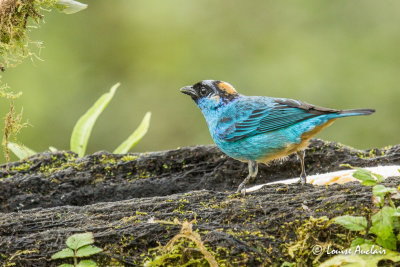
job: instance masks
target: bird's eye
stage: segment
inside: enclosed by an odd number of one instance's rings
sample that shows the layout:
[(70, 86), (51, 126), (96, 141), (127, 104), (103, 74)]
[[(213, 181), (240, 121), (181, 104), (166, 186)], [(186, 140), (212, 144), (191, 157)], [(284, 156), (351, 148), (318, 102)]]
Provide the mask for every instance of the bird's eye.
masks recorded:
[(205, 87), (201, 87), (200, 92), (201, 96), (206, 96), (208, 92), (208, 91)]

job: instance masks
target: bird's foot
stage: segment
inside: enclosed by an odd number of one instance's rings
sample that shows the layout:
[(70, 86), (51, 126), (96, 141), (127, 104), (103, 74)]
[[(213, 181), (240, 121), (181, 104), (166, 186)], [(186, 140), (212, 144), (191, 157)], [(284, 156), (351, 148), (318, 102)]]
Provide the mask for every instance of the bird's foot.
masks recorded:
[(241, 193), (244, 197), (246, 192), (245, 187), (246, 185), (252, 177), (256, 177), (258, 170), (258, 166), (256, 162), (251, 160), (250, 160), (248, 164), (249, 169), (249, 173), (248, 175), (239, 186), (236, 192), (237, 193)]
[(302, 184), (300, 185), (305, 185), (306, 183), (306, 176), (304, 175), (305, 176), (301, 175), (299, 180), (298, 183)]
[(246, 196), (246, 189), (242, 189), (240, 192), (243, 198), (244, 197)]
[(236, 191), (236, 193), (240, 193), (243, 197), (246, 195), (246, 190), (245, 186), (247, 182), (248, 181), (245, 181), (241, 183)]
[(240, 193), (245, 194), (245, 188), (244, 188), (246, 184), (245, 182), (242, 182), (239, 186), (237, 190), (236, 189), (236, 193)]

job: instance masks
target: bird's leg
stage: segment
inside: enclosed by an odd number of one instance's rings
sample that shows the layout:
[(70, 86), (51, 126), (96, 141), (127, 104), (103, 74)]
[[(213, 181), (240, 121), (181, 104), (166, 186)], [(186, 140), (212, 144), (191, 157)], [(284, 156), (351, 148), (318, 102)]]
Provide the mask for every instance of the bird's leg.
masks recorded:
[(248, 163), (249, 173), (248, 175), (239, 186), (236, 192), (237, 193), (242, 191), (242, 190), (248, 182), (252, 177), (256, 177), (258, 170), (258, 166), (257, 162), (253, 161), (254, 160), (249, 160)]
[(300, 150), (302, 151), (297, 151), (297, 155), (300, 161), (301, 165), (301, 168), (300, 181), (299, 181), (303, 186), (306, 182), (306, 177), (305, 166), (304, 162), (305, 154), (304, 150)]

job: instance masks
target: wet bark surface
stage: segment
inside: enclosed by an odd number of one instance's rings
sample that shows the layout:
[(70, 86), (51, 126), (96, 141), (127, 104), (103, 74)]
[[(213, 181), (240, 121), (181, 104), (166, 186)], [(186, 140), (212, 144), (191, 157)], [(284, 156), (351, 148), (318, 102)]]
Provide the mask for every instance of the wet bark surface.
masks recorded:
[[(288, 250), (301, 255), (304, 264), (312, 263), (311, 246), (308, 251), (292, 249), (302, 240), (306, 231), (310, 237), (303, 243), (309, 245), (330, 242), (337, 245), (348, 245), (350, 235), (337, 235), (338, 231), (345, 232), (334, 225), (329, 225), (321, 216), (333, 217), (345, 214), (366, 214), (372, 209), (371, 188), (352, 183), (322, 187), (277, 184), (267, 186), (244, 197), (233, 193), (247, 174), (247, 164), (230, 159), (213, 146), (199, 146), (167, 151), (140, 154), (118, 155), (101, 152), (81, 158), (70, 152), (42, 153), (22, 161), (11, 163), (7, 172), (6, 166), (0, 166), (0, 263), (14, 263), (18, 266), (53, 266), (67, 261), (51, 261), (50, 256), (64, 247), (66, 238), (72, 234), (89, 231), (95, 233), (95, 244), (105, 250), (101, 254), (91, 257), (102, 265), (141, 266), (145, 262), (167, 253), (160, 248), (180, 232), (182, 222), (194, 220), (192, 226), (220, 265), (235, 266), (245, 265), (252, 266), (279, 264), (285, 261), (294, 262), (299, 259), (292, 258)], [(400, 164), (400, 145), (389, 148), (360, 151), (334, 143), (313, 140), (306, 152), (306, 168), (308, 175), (344, 169), (339, 165), (345, 163), (357, 166), (370, 166)], [(264, 183), (299, 176), (300, 164), (295, 156), (290, 156), (287, 160), (260, 166), (257, 179), (249, 185)], [(191, 259), (197, 259), (198, 264), (206, 263), (198, 249), (188, 240), (181, 239), (173, 250), (183, 255), (179, 261), (183, 264)], [(384, 184), (394, 186), (399, 185), (400, 177), (387, 178)]]

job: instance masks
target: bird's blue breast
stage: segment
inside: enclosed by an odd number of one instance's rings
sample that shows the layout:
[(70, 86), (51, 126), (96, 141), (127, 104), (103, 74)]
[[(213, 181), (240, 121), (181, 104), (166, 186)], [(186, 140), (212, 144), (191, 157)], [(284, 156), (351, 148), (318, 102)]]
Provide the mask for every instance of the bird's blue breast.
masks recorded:
[(212, 137), (217, 146), (225, 153), (231, 157), (240, 160), (259, 160), (277, 153), (292, 144), (298, 144), (302, 141), (301, 136), (305, 133), (313, 130), (316, 126), (324, 124), (329, 120), (339, 117), (338, 114), (329, 114), (310, 117), (304, 117), (304, 120), (293, 120), (297, 122), (292, 125), (286, 121), (303, 116), (309, 116), (301, 110), (292, 109), (283, 111), (276, 112), (276, 98), (264, 97), (240, 96), (231, 102), (217, 106), (216, 103), (210, 102), (206, 98), (202, 103), (197, 103), (202, 111), (207, 123)]

